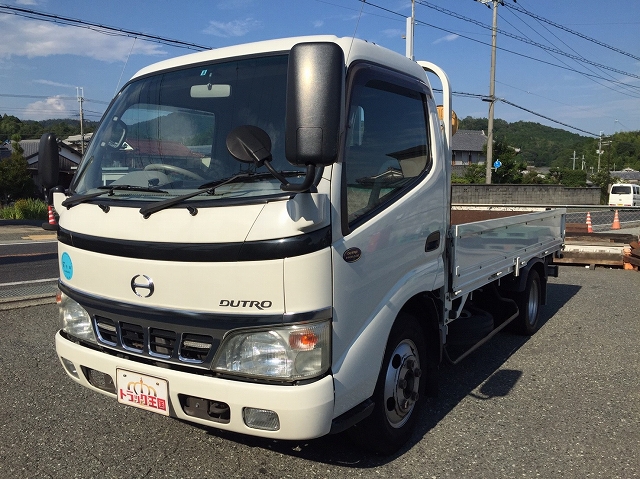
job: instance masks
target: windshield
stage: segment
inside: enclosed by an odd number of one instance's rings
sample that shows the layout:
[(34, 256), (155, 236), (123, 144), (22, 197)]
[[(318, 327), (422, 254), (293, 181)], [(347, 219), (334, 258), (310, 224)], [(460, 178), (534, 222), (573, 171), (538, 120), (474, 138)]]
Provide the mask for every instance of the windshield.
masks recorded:
[(258, 126), (268, 133), (272, 143), (273, 167), (291, 177), (304, 173), (303, 169), (294, 167), (286, 161), (284, 153), (284, 138), (287, 56), (281, 55), (215, 63), (165, 72), (133, 81), (125, 87), (106, 114), (87, 151), (71, 187), (74, 195), (86, 195), (112, 187), (108, 196), (110, 200), (126, 199), (165, 200), (238, 175), (243, 175), (210, 191), (208, 196), (197, 196), (193, 199), (270, 195), (282, 194), (279, 181), (267, 174), (246, 174), (267, 172), (266, 168), (239, 162), (230, 155), (226, 147), (227, 134), (238, 125)]

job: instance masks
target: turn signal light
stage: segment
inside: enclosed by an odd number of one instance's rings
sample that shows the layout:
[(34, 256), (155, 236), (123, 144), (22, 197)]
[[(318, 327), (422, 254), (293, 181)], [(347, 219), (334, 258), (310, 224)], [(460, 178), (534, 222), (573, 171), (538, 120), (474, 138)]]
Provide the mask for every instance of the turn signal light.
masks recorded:
[(306, 351), (314, 349), (319, 340), (318, 335), (310, 331), (301, 330), (301, 331), (292, 332), (289, 337), (289, 344), (292, 349)]

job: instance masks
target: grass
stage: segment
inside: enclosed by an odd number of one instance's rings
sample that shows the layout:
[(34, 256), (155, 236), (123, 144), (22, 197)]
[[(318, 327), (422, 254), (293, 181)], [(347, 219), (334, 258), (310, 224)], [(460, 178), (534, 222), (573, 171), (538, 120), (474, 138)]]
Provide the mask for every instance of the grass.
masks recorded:
[(44, 201), (35, 199), (21, 199), (16, 201), (13, 205), (0, 208), (0, 219), (34, 220), (46, 220), (48, 216), (48, 211), (46, 203)]

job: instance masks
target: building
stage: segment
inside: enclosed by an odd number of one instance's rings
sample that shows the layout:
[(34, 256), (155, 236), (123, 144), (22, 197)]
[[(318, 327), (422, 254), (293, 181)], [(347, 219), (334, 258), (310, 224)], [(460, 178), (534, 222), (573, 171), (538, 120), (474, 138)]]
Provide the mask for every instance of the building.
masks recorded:
[[(81, 159), (80, 153), (70, 146), (62, 142), (58, 142), (59, 148), (59, 184), (65, 187), (69, 187), (73, 176)], [(41, 187), (38, 175), (38, 155), (40, 139), (34, 140), (22, 140), (18, 143), (23, 150), (23, 156), (26, 160), (28, 165), (28, 169), (37, 187)], [(13, 148), (9, 140), (0, 145), (0, 161), (10, 156)]]
[(466, 166), (473, 164), (484, 164), (487, 159), (483, 150), (487, 142), (487, 137), (483, 130), (459, 130), (453, 135), (451, 148), (452, 152), (452, 165), (455, 166), (461, 165)]

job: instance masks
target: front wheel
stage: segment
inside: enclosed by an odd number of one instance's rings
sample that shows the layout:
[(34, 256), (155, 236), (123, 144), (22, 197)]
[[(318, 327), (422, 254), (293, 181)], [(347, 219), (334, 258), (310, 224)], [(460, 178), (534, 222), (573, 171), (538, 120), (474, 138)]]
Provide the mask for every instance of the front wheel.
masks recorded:
[(349, 430), (350, 437), (359, 445), (369, 450), (382, 454), (391, 454), (404, 445), (411, 436), (419, 415), (419, 407), (422, 403), (425, 381), (421, 380), (423, 368), (426, 368), (426, 347), (422, 328), (415, 318), (407, 314), (401, 313), (391, 331), (375, 390), (372, 398), (375, 404), (372, 414)]

